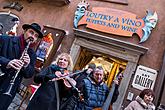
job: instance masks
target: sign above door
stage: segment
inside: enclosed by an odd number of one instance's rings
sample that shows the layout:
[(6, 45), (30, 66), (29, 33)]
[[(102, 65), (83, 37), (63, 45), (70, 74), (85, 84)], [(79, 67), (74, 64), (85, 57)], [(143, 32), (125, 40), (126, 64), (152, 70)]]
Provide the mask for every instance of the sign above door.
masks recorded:
[(86, 27), (92, 29), (103, 32), (113, 34), (122, 36), (126, 36), (130, 37), (135, 33), (139, 36), (140, 40), (140, 43), (145, 42), (149, 37), (151, 33), (151, 30), (156, 26), (158, 19), (157, 13), (155, 12), (147, 11), (147, 15), (143, 18), (142, 19), (137, 17), (137, 15), (129, 12), (115, 9), (102, 7), (94, 7), (93, 6), (92, 11), (88, 11), (89, 3), (83, 0), (78, 4), (77, 9), (75, 13), (74, 22), (74, 26), (76, 29), (80, 25), (86, 24)]

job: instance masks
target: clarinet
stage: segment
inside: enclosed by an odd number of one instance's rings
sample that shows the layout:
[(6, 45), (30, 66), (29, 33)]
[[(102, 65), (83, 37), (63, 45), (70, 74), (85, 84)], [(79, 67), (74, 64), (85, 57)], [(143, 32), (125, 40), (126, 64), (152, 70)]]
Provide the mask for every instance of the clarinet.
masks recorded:
[[(11, 79), (10, 83), (5, 93), (2, 93), (9, 96), (12, 97), (11, 91), (13, 87), (15, 81), (18, 76), (19, 73), (22, 68), (21, 68), (17, 70), (15, 75), (13, 79)], [(20, 60), (23, 60), (23, 55), (24, 57), (25, 53), (27, 53), (27, 51), (30, 45), (33, 40), (34, 39), (30, 37), (27, 45), (22, 54), (20, 58)]]

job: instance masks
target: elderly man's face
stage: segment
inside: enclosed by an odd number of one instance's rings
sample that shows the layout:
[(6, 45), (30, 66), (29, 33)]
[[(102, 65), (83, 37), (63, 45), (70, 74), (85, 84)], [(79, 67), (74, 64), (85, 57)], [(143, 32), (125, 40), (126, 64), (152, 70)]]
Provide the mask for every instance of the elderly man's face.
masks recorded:
[(99, 83), (103, 80), (104, 72), (103, 70), (96, 68), (96, 69), (93, 74), (94, 80), (95, 78), (96, 83)]
[(24, 38), (26, 41), (31, 37), (33, 40), (33, 42), (36, 42), (39, 36), (39, 34), (35, 31), (32, 29), (28, 29), (26, 30), (25, 30), (24, 34)]

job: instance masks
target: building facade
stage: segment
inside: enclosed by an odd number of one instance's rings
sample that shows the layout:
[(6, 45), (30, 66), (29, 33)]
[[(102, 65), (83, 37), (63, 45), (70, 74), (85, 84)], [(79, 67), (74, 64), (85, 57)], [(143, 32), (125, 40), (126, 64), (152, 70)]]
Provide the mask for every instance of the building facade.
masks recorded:
[[(19, 9), (9, 8), (3, 8), (16, 0), (0, 0), (0, 14), (5, 13), (9, 15), (18, 16), (20, 23), (17, 29), (17, 33), (20, 34), (22, 30), (21, 28), (22, 24), (27, 23), (37, 22), (43, 26), (43, 33), (52, 32), (53, 34), (54, 45), (53, 49), (47, 59), (43, 65), (46, 66), (50, 64), (57, 54), (62, 52), (66, 52), (70, 53), (73, 59), (74, 63), (74, 69), (81, 69), (84, 65), (89, 63), (90, 60), (94, 57), (99, 58), (97, 57), (107, 58), (114, 61), (114, 59), (125, 63), (124, 73), (124, 77), (120, 84), (119, 90), (120, 94), (117, 100), (113, 106), (115, 110), (119, 110), (124, 107), (139, 94), (141, 90), (133, 86), (133, 81), (136, 74), (137, 69), (139, 65), (155, 70), (158, 74), (152, 79), (155, 81), (153, 89), (156, 93), (156, 97), (154, 103), (158, 107), (160, 104), (165, 106), (165, 101), (163, 98), (165, 95), (164, 87), (165, 61), (165, 32), (164, 28), (165, 24), (164, 17), (165, 19), (164, 8), (165, 0), (147, 0), (143, 1), (127, 0), (86, 0), (89, 4), (88, 10), (91, 11), (93, 7), (101, 7), (115, 9), (124, 11), (132, 13), (138, 16), (136, 18), (145, 18), (147, 10), (155, 11), (158, 16), (158, 21), (155, 27), (152, 31), (148, 39), (144, 43), (139, 43), (139, 38), (137, 34), (134, 34), (130, 36), (125, 36), (113, 34), (105, 32), (98, 31), (94, 29), (87, 28), (86, 25), (82, 25), (75, 28), (73, 23), (78, 4), (82, 1), (78, 0), (74, 0), (70, 1), (64, 0), (59, 1), (57, 0), (19, 0), (18, 3), (23, 8)], [(88, 62), (82, 62), (86, 57), (91, 59), (86, 59)], [(8, 22), (2, 18), (0, 22)], [(10, 27), (7, 28), (10, 30)], [(5, 25), (11, 25), (7, 24)]]

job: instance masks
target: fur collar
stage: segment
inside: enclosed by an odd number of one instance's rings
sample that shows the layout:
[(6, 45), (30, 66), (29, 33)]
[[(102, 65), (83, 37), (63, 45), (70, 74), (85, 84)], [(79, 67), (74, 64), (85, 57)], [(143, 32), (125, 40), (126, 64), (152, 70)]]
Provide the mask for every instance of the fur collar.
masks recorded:
[(155, 107), (153, 103), (146, 104), (143, 99), (138, 96), (137, 95), (136, 100), (137, 102), (142, 105), (145, 109), (150, 110), (155, 110)]

